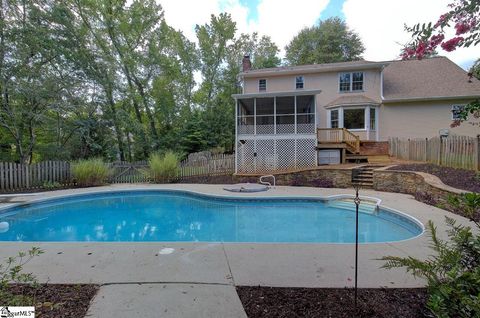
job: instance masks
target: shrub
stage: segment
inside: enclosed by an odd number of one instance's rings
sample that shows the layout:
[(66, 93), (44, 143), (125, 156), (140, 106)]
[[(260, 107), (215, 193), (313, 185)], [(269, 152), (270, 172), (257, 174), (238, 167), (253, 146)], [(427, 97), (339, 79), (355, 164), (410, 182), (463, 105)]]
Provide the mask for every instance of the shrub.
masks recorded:
[(62, 187), (62, 186), (59, 182), (55, 181), (44, 181), (42, 185), (43, 188), (46, 189), (54, 189)]
[(148, 162), (149, 164), (149, 174), (153, 181), (157, 183), (162, 182), (171, 182), (177, 177), (179, 169), (179, 160), (177, 155), (171, 151), (167, 151), (163, 156), (157, 153), (151, 155)]
[(449, 195), (447, 200), (452, 208), (453, 212), (466, 217), (476, 223), (480, 228), (480, 194), (476, 193), (466, 193), (458, 195)]
[(414, 196), (416, 200), (433, 206), (437, 206), (439, 203), (433, 195), (427, 192), (421, 192), (417, 191)]
[(78, 185), (85, 186), (95, 186), (104, 184), (106, 179), (111, 175), (111, 170), (109, 167), (102, 159), (97, 158), (95, 159), (80, 160), (72, 164), (72, 173)]
[(429, 299), (427, 303), (428, 309), (437, 317), (480, 317), (480, 225), (476, 219), (480, 202), (480, 194), (471, 193), (452, 198), (449, 203), (454, 205), (458, 209), (462, 209), (464, 214), (476, 225), (478, 231), (474, 231), (468, 226), (457, 225), (455, 220), (447, 217), (446, 222), (449, 228), (447, 232), (449, 240), (445, 241), (438, 238), (436, 228), (432, 222), (428, 221), (428, 230), (432, 242), (431, 247), (435, 254), (426, 260), (421, 260), (411, 257), (402, 257), (386, 256), (381, 259), (387, 262), (382, 267), (387, 268), (405, 267), (416, 277), (422, 277), (426, 279), (428, 284)]
[[(22, 284), (22, 286), (37, 286), (38, 284), (35, 276), (31, 273), (23, 273), (23, 266), (33, 259), (35, 257), (43, 253), (43, 251), (36, 247), (34, 247), (27, 252), (19, 252), (17, 256), (7, 258), (5, 264), (0, 263), (0, 295), (1, 305), (6, 306), (19, 306), (34, 305), (34, 300), (22, 293), (18, 294), (18, 293), (13, 294), (9, 289), (9, 284)], [(23, 292), (23, 287), (20, 291)]]

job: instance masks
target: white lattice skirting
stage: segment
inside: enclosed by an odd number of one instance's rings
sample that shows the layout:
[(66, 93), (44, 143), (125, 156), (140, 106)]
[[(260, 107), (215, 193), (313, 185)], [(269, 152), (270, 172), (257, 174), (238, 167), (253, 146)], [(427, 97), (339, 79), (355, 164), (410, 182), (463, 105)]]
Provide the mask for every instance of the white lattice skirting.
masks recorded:
[[(295, 134), (295, 124), (279, 124), (275, 126), (273, 125), (256, 125), (256, 134), (259, 135), (266, 134), (270, 135), (271, 134), (275, 134), (275, 128), (276, 130), (276, 134)], [(315, 123), (310, 123), (308, 124), (297, 124), (297, 129), (296, 133), (301, 134), (315, 134)], [(238, 125), (238, 135), (244, 135), (255, 134), (255, 125)]]
[(317, 141), (315, 137), (310, 138), (282, 139), (279, 135), (279, 139), (258, 139), (244, 140), (243, 143), (237, 142), (237, 157), (236, 155), (238, 173), (246, 173), (269, 172), (280, 170), (285, 170), (298, 168), (311, 167), (316, 166), (316, 161), (317, 153), (316, 149)]

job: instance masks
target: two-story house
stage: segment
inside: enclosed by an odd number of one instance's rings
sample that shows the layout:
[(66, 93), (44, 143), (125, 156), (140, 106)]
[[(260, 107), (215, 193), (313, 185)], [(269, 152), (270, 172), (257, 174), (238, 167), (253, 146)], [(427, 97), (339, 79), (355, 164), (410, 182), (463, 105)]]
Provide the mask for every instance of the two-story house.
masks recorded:
[[(440, 129), (449, 128), (459, 109), (468, 102), (480, 96), (480, 81), (470, 77), (465, 71), (444, 56), (421, 60), (379, 62), (359, 61), (251, 70), (250, 57), (244, 56), (243, 71), (240, 75), (243, 85), (243, 93), (234, 95), (236, 102), (236, 173), (263, 172), (310, 167), (320, 164), (345, 162), (351, 160), (368, 159), (368, 154), (385, 154), (388, 150), (387, 142), (390, 137), (413, 138), (428, 138), (437, 136)], [(450, 130), (454, 134), (476, 136), (480, 131), (479, 127), (465, 124)]]

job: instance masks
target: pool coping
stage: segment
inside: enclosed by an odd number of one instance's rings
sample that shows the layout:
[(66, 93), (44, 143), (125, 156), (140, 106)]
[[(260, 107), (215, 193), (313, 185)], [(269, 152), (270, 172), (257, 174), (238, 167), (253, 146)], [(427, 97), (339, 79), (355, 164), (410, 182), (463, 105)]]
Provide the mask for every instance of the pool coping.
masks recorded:
[[(69, 283), (92, 282), (103, 284), (162, 282), (179, 282), (217, 283), (235, 285), (257, 285), (283, 287), (351, 287), (353, 252), (353, 243), (250, 243), (236, 242), (232, 243), (116, 242), (0, 242), (0, 259), (10, 256), (33, 245), (42, 247), (47, 253), (27, 264), (26, 269), (38, 275), (39, 279), (57, 283)], [(385, 255), (424, 257), (430, 255), (428, 236), (424, 232), (419, 236), (403, 241), (388, 243), (365, 243), (360, 245), (360, 287), (418, 287), (424, 285), (424, 281), (415, 279), (403, 269), (387, 270), (379, 268), (382, 263), (377, 259)], [(361, 190), (364, 196), (375, 197), (382, 200), (382, 209), (392, 210), (396, 213), (406, 211), (422, 225), (429, 220), (435, 221), (441, 237), (446, 229), (443, 220), (443, 216), (449, 216), (466, 225), (468, 220), (443, 210), (418, 202), (409, 195), (368, 190)], [(208, 195), (222, 195), (221, 185), (176, 184), (168, 185), (123, 185), (49, 192), (26, 198), (25, 203), (41, 202), (51, 198), (58, 198), (81, 194), (130, 190), (186, 190)], [(353, 189), (324, 189), (304, 187), (278, 187), (262, 193), (229, 193), (228, 197), (300, 197), (314, 198), (353, 194)], [(175, 252), (170, 255), (159, 255), (158, 251), (166, 247), (174, 248)], [(0, 204), (1, 210), (23, 204), (22, 203)]]

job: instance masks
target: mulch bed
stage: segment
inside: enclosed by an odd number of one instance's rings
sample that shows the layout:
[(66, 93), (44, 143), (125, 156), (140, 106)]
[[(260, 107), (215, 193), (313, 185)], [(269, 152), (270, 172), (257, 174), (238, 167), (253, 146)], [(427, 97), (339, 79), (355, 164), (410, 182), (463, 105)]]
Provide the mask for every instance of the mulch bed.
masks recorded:
[(35, 305), (35, 317), (44, 318), (56, 318), (60, 317), (71, 318), (83, 318), (86, 314), (91, 300), (95, 295), (99, 289), (99, 285), (87, 284), (80, 284), (76, 285), (68, 284), (44, 284), (36, 288), (20, 285), (14, 285), (9, 287), (11, 292), (15, 294), (28, 296), (33, 300), (33, 304), (23, 304), (27, 306)]
[(337, 318), (346, 317), (388, 317), (411, 318), (428, 317), (428, 311), (425, 307), (428, 295), (424, 288), (400, 289), (358, 289), (358, 309), (354, 309), (354, 294), (353, 289), (315, 288), (284, 288), (262, 287), (243, 287), (237, 287), (237, 291), (248, 317), (253, 318), (260, 317), (267, 318), (272, 317), (281, 318), (312, 317), (318, 318), (323, 317), (333, 317)]
[(473, 192), (480, 192), (480, 176), (476, 172), (471, 170), (459, 169), (447, 167), (442, 167), (437, 165), (431, 164), (405, 164), (399, 165), (390, 168), (387, 170), (397, 170), (412, 171), (423, 172), (431, 174), (437, 176), (444, 183), (448, 185), (456, 188), (465, 190)]

